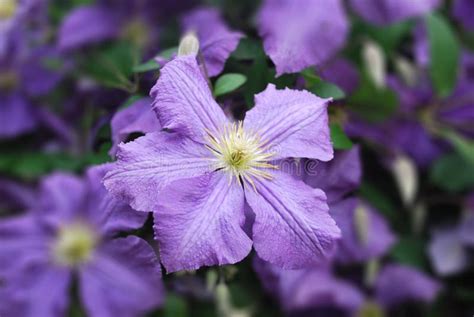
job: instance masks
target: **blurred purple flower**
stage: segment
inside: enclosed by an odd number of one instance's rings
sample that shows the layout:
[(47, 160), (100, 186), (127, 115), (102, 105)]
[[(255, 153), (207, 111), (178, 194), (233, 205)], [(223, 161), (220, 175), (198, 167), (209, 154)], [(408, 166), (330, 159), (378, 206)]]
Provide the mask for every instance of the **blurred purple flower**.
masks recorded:
[(126, 108), (118, 111), (111, 120), (112, 146), (109, 152), (110, 155), (115, 156), (119, 143), (127, 141), (127, 137), (133, 133), (140, 133), (145, 134), (151, 132), (159, 131), (161, 127), (155, 113), (151, 108), (152, 100), (149, 98), (143, 98), (136, 101)]
[(197, 35), (200, 43), (200, 51), (204, 60), (207, 73), (210, 77), (216, 76), (223, 70), (225, 62), (230, 55), (236, 48), (243, 34), (239, 32), (234, 32), (229, 29), (222, 19), (217, 9), (213, 8), (199, 8), (187, 13), (182, 20), (183, 32), (195, 31)]
[[(104, 185), (114, 194), (125, 199), (137, 210), (154, 211), (156, 237), (159, 241), (162, 261), (169, 272), (186, 269), (196, 269), (205, 265), (227, 264), (240, 261), (249, 253), (253, 243), (259, 256), (282, 267), (291, 268), (305, 267), (321, 261), (333, 248), (341, 233), (327, 211), (326, 197), (322, 191), (310, 187), (286, 174), (275, 170), (275, 161), (289, 157), (306, 157), (328, 161), (334, 154), (330, 143), (326, 105), (329, 100), (319, 98), (305, 91), (278, 90), (272, 85), (256, 96), (256, 107), (247, 113), (245, 122), (231, 123), (214, 100), (196, 62), (196, 57), (191, 55), (174, 59), (161, 70), (160, 78), (151, 93), (154, 100), (154, 107), (163, 128), (172, 132), (154, 132), (129, 143), (119, 145), (117, 166), (104, 178)], [(255, 214), (252, 241), (242, 229), (245, 221), (244, 205), (246, 201)]]
[(392, 307), (408, 301), (419, 301), (428, 303), (433, 301), (441, 290), (441, 286), (440, 283), (422, 272), (410, 267), (402, 265), (391, 264), (385, 266), (378, 275), (375, 287), (375, 290), (377, 301), (386, 307)]
[(330, 61), (322, 66), (319, 73), (320, 77), (325, 80), (335, 84), (341, 88), (346, 94), (350, 94), (358, 87), (359, 83), (359, 75), (356, 66), (350, 62), (342, 58), (338, 58)]
[(258, 14), (257, 28), (264, 41), (264, 49), (276, 66), (277, 76), (287, 73), (292, 73), (300, 71), (309, 66), (320, 65), (326, 62), (332, 57), (344, 46), (349, 29), (349, 25), (342, 1), (338, 0), (265, 0)]
[(468, 30), (474, 30), (474, 21), (473, 17), (474, 11), (474, 2), (471, 0), (457, 0), (453, 2), (452, 13), (455, 18)]
[(441, 0), (415, 0), (417, 1), (409, 0), (350, 0), (350, 3), (355, 12), (369, 22), (378, 25), (386, 25), (395, 23), (407, 19), (421, 16), (435, 9), (440, 5)]
[(5, 316), (65, 316), (69, 302), (69, 291), (76, 273), (79, 285), (79, 296), (85, 310), (89, 316), (105, 317), (110, 316), (134, 316), (143, 313), (161, 303), (163, 299), (163, 292), (160, 277), (160, 267), (153, 250), (144, 240), (134, 236), (116, 238), (118, 233), (141, 227), (146, 219), (147, 215), (134, 212), (127, 205), (109, 196), (100, 181), (110, 166), (104, 165), (89, 169), (84, 180), (72, 175), (59, 173), (46, 177), (41, 184), (40, 198), (30, 212), (22, 216), (0, 220), (0, 275), (3, 280), (0, 290), (0, 315)]

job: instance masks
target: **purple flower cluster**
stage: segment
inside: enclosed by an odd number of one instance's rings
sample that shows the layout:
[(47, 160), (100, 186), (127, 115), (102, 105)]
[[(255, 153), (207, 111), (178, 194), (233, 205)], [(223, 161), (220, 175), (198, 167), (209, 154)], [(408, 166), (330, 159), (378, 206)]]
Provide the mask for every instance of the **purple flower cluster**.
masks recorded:
[(474, 57), (473, 46), (474, 6), (471, 0), (283, 0), (241, 1), (105, 0), (58, 2), (43, 0), (0, 0), (0, 317), (87, 316), (97, 317), (180, 316), (254, 316), (430, 316), (440, 307), (440, 314), (473, 315), (471, 271), (474, 240)]

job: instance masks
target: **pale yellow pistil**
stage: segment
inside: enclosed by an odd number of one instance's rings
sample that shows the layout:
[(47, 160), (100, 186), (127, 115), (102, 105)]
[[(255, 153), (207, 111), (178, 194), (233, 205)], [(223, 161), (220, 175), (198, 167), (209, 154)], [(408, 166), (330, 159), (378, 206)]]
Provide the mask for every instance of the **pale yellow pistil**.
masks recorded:
[(264, 169), (276, 169), (277, 167), (269, 163), (273, 155), (265, 144), (257, 134), (244, 130), (242, 122), (233, 123), (226, 127), (217, 135), (208, 132), (208, 137), (209, 143), (207, 146), (215, 156), (213, 160), (215, 164), (215, 168), (228, 173), (230, 182), (235, 177), (239, 182), (246, 181), (255, 188), (253, 178), (258, 178), (271, 179), (271, 174)]
[(0, 0), (0, 20), (5, 20), (12, 17), (15, 13), (17, 9), (17, 0)]
[(74, 223), (60, 228), (53, 246), (53, 254), (55, 259), (58, 264), (66, 266), (77, 266), (90, 260), (97, 243), (98, 239), (96, 235), (90, 227), (82, 223)]

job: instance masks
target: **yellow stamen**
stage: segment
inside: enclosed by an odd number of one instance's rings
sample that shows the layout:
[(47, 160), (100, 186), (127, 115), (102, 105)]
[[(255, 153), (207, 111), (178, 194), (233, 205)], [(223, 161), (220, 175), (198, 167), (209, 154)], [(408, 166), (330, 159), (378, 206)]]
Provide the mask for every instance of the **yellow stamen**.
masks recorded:
[(277, 169), (277, 167), (269, 163), (270, 160), (274, 153), (270, 152), (265, 144), (257, 134), (245, 130), (241, 121), (237, 123), (233, 123), (225, 127), (218, 135), (214, 135), (209, 131), (207, 131), (209, 144), (206, 147), (215, 155), (214, 159), (216, 170), (222, 170), (228, 173), (230, 182), (235, 177), (238, 182), (247, 181), (255, 190), (255, 184), (253, 178), (271, 179), (273, 177), (264, 169)]
[(53, 255), (58, 264), (66, 266), (75, 266), (84, 263), (91, 259), (93, 251), (99, 239), (90, 227), (82, 223), (75, 223), (63, 227), (59, 229), (55, 242), (53, 245)]
[(17, 0), (0, 0), (0, 20), (5, 20), (13, 16), (15, 13), (17, 9)]

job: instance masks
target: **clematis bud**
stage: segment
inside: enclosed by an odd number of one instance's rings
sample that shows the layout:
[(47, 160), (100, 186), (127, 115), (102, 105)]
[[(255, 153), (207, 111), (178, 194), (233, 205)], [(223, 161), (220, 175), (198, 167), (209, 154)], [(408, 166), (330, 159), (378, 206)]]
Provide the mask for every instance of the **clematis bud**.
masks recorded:
[(392, 164), (392, 173), (393, 173), (400, 191), (400, 194), (403, 202), (407, 207), (413, 204), (417, 192), (418, 184), (418, 176), (416, 170), (415, 164), (411, 159), (404, 155), (398, 155), (395, 159)]
[(368, 287), (373, 287), (377, 278), (379, 274), (380, 268), (380, 261), (378, 258), (374, 258), (370, 260), (365, 264), (364, 273), (364, 284)]
[(354, 212), (354, 217), (353, 221), (355, 228), (355, 230), (358, 240), (362, 245), (366, 245), (368, 241), (368, 233), (370, 225), (370, 221), (368, 212), (365, 206), (361, 204), (356, 207), (356, 208)]
[(395, 59), (395, 67), (397, 72), (403, 80), (408, 86), (412, 87), (417, 83), (418, 79), (417, 70), (415, 66), (409, 61), (405, 58), (400, 56)]
[(197, 54), (199, 50), (199, 45), (200, 47), (199, 41), (195, 32), (191, 31), (187, 33), (186, 33), (181, 40), (178, 49), (178, 56), (184, 56), (188, 55)]
[(366, 41), (363, 46), (362, 51), (362, 56), (366, 71), (372, 81), (378, 88), (382, 88), (386, 86), (386, 63), (385, 56), (383, 51), (379, 45), (372, 41)]
[(1, 0), (0, 3), (0, 20), (2, 20), (7, 19), (11, 17), (15, 14), (17, 7), (17, 0)]
[(251, 315), (250, 311), (243, 309), (235, 309), (231, 302), (231, 297), (229, 289), (224, 283), (219, 283), (216, 287), (215, 291), (215, 295), (218, 313), (219, 316), (226, 317), (250, 317)]
[(382, 307), (377, 303), (370, 300), (365, 303), (364, 304), (357, 313), (356, 317), (385, 317), (386, 315)]

